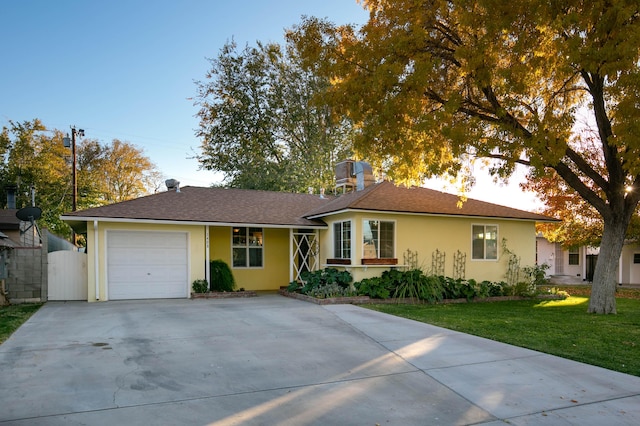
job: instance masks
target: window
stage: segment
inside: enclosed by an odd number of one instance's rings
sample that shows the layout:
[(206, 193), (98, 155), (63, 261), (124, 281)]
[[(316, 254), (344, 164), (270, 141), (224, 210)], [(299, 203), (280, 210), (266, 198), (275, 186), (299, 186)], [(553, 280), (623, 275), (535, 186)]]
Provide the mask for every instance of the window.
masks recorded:
[(633, 258), (633, 263), (636, 264), (640, 264), (640, 253), (634, 253)]
[(263, 233), (262, 228), (257, 228), (238, 227), (233, 228), (232, 245), (233, 267), (263, 267)]
[(579, 265), (579, 256), (580, 258), (579, 252), (579, 248), (571, 248), (567, 251), (569, 252), (568, 263), (570, 265)]
[(497, 260), (497, 235), (498, 227), (495, 225), (472, 225), (472, 259), (477, 260)]
[(394, 233), (395, 223), (391, 221), (363, 220), (363, 259), (376, 258), (394, 258)]
[(351, 221), (343, 221), (341, 222), (337, 222), (333, 224), (334, 234), (334, 257), (338, 259), (351, 259)]

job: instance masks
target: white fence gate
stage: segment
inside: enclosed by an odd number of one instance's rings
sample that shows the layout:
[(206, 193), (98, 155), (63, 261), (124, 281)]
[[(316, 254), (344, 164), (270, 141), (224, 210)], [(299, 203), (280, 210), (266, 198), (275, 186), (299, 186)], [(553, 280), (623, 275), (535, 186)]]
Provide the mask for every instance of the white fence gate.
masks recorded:
[(88, 294), (87, 255), (84, 253), (72, 251), (56, 251), (48, 254), (48, 300), (53, 301), (87, 300)]

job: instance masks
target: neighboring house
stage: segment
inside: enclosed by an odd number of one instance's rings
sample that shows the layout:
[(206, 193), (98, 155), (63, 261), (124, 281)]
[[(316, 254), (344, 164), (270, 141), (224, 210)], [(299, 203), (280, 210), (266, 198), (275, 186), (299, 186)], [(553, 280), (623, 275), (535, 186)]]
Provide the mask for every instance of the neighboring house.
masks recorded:
[(0, 230), (12, 243), (16, 244), (20, 244), (21, 240), (20, 236), (21, 222), (16, 216), (18, 209), (0, 209)]
[[(537, 264), (546, 264), (550, 267), (546, 271), (546, 275), (551, 279), (552, 283), (561, 284), (568, 284), (591, 283), (599, 251), (599, 247), (589, 247), (585, 246), (567, 249), (562, 247), (561, 243), (551, 243), (540, 234), (537, 237)], [(623, 285), (640, 285), (640, 243), (625, 243), (619, 260), (618, 273), (618, 284)]]
[(172, 186), (169, 191), (111, 205), (65, 214), (62, 218), (78, 232), (87, 235), (88, 301), (149, 298), (188, 298), (193, 279), (208, 279), (210, 259), (222, 259), (230, 265), (238, 286), (248, 290), (276, 290), (299, 278), (302, 272), (332, 266), (349, 270), (357, 281), (393, 267), (404, 266), (404, 253), (409, 251), (418, 257), (417, 265), (429, 270), (433, 253), (438, 251), (445, 275), (452, 275), (454, 253), (462, 253), (464, 275), (479, 280), (504, 280), (507, 263), (503, 245), (521, 258), (521, 265), (533, 265), (536, 259), (535, 222), (554, 220), (544, 216), (480, 201), (468, 200), (459, 208), (459, 197), (428, 189), (397, 187), (388, 182), (374, 184), (365, 180), (365, 186), (340, 196), (330, 196), (233, 189)]

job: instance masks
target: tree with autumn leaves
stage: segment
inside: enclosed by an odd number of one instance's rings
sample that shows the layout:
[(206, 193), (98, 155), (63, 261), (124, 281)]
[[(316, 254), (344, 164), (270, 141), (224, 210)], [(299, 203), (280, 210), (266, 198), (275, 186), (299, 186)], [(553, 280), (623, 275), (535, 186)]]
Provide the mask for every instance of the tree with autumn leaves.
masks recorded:
[[(9, 122), (9, 127), (4, 126), (0, 134), (0, 152), (3, 160), (0, 164), (0, 185), (3, 189), (9, 186), (17, 186), (16, 205), (19, 208), (31, 205), (31, 188), (35, 189), (35, 204), (43, 210), (40, 225), (48, 228), (55, 234), (70, 237), (71, 231), (68, 225), (60, 220), (60, 215), (72, 209), (72, 186), (71, 151), (63, 145), (64, 133), (59, 130), (46, 128), (37, 118), (31, 121), (19, 122)], [(161, 176), (153, 164), (140, 149), (129, 143), (116, 140), (106, 144), (87, 138), (79, 141), (76, 149), (77, 163), (78, 209), (90, 208), (135, 198), (158, 190), (161, 183)]]
[[(322, 101), (331, 104), (333, 113), (349, 117), (358, 129), (353, 148), (396, 177), (418, 179), (437, 174), (457, 174), (469, 158), (491, 159), (496, 175), (508, 177), (518, 163), (528, 167), (530, 179), (543, 185), (550, 178), (579, 196), (602, 221), (602, 235), (588, 312), (615, 313), (616, 272), (626, 232), (640, 200), (640, 6), (636, 0), (516, 0), (508, 2), (492, 0), (362, 0), (371, 17), (362, 28), (335, 25), (313, 17), (306, 18), (287, 35), (305, 62), (333, 82)], [(575, 128), (579, 114), (588, 113), (594, 133), (591, 151), (582, 151), (585, 141)]]

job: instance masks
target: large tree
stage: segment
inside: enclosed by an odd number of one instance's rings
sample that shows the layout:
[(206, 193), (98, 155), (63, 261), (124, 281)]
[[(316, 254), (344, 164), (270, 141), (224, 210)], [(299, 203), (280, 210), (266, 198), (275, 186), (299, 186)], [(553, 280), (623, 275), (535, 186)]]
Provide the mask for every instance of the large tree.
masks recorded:
[[(21, 208), (32, 204), (32, 187), (35, 192), (35, 204), (43, 210), (40, 225), (48, 228), (54, 233), (66, 236), (71, 235), (71, 229), (58, 217), (72, 208), (72, 165), (70, 149), (64, 147), (63, 141), (64, 133), (59, 130), (49, 130), (37, 119), (21, 123), (9, 121), (10, 126), (3, 128), (0, 134), (0, 152), (2, 159), (0, 166), (0, 186), (12, 185), (17, 187), (16, 207)], [(81, 209), (122, 201), (140, 196), (157, 190), (160, 177), (154, 165), (144, 154), (142, 150), (127, 142), (122, 142), (116, 139), (106, 145), (94, 140), (84, 139), (78, 142), (76, 153), (77, 157), (77, 207)]]
[(328, 105), (314, 104), (310, 101), (328, 86), (328, 80), (318, 75), (313, 69), (302, 69), (294, 51), (283, 49), (280, 45), (258, 43), (256, 47), (247, 46), (241, 51), (233, 41), (223, 47), (216, 58), (210, 60), (211, 68), (204, 81), (199, 82), (196, 103), (199, 107), (200, 128), (196, 134), (202, 139), (202, 153), (197, 157), (204, 169), (224, 172), (226, 185), (239, 188), (301, 192), (310, 187), (317, 189), (333, 186), (335, 163), (350, 156), (349, 122), (331, 114)]
[[(334, 82), (326, 98), (338, 113), (347, 114), (361, 130), (355, 143), (356, 151), (365, 152), (405, 174), (412, 170), (421, 175), (459, 170), (461, 158), (470, 156), (496, 159), (495, 173), (507, 177), (518, 163), (530, 167), (532, 177), (544, 177), (551, 170), (600, 214), (604, 226), (588, 312), (615, 313), (616, 271), (625, 233), (640, 198), (640, 73), (640, 16), (638, 0), (516, 0), (508, 2), (492, 0), (364, 0), (370, 12), (369, 22), (359, 29), (351, 26), (338, 27), (317, 18), (305, 18), (288, 36), (309, 64), (322, 64), (320, 71)], [(571, 136), (579, 111), (588, 111), (593, 118), (599, 150), (604, 161), (602, 171), (593, 167)]]
[[(561, 223), (541, 223), (536, 226), (549, 241), (562, 243), (565, 248), (576, 248), (582, 246), (600, 247), (603, 233), (603, 219), (596, 209), (585, 200), (575, 189), (570, 186), (553, 170), (548, 170), (547, 174), (540, 176), (533, 175), (520, 185), (526, 190), (536, 192), (538, 197), (545, 204), (542, 213), (561, 219)], [(599, 141), (598, 137), (588, 132), (576, 132), (574, 139), (575, 146), (592, 168), (602, 174), (606, 173), (605, 161), (602, 157), (602, 151), (598, 149)], [(632, 217), (625, 238), (626, 242), (640, 242), (640, 217), (637, 211)], [(600, 192), (599, 188), (591, 186), (592, 191)], [(585, 181), (586, 185), (594, 182)], [(627, 191), (632, 189), (627, 187)]]

